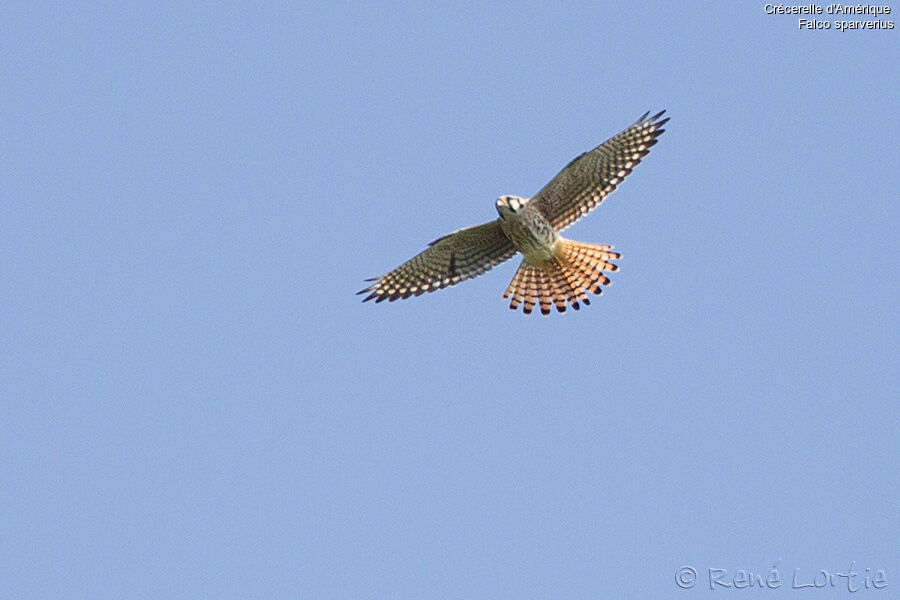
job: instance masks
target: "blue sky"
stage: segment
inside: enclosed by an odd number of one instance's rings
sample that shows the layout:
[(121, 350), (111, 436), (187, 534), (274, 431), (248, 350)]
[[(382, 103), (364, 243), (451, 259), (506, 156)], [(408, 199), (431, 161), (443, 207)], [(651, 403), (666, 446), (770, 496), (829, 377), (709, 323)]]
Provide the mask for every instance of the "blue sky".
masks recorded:
[[(796, 16), (765, 14), (762, 2), (457, 5), (322, 3), (7, 6), (0, 21), (0, 251), (2, 350), (0, 365), (0, 598), (693, 598), (730, 595), (846, 597), (847, 587), (791, 590), (795, 568), (802, 582), (819, 572), (884, 571), (889, 588), (863, 592), (883, 599), (900, 589), (898, 238), (898, 32), (890, 31), (798, 31)], [(518, 259), (458, 287), (403, 302), (361, 305), (355, 292), (444, 233), (495, 218), (494, 200), (501, 194), (532, 195), (576, 154), (595, 146), (651, 109), (672, 117), (657, 147), (605, 204), (565, 233), (575, 240), (613, 244), (624, 254), (612, 287), (585, 310), (543, 318), (510, 312), (501, 297)], [(708, 590), (709, 568), (767, 572), (777, 560), (784, 587), (766, 591)], [(680, 590), (674, 576), (682, 565), (698, 570), (697, 587)]]

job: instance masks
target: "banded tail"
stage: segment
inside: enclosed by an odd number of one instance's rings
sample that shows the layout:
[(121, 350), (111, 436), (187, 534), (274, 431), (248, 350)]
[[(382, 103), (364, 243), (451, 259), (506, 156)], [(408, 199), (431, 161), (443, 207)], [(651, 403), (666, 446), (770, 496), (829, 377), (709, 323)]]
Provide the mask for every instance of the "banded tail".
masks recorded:
[(558, 312), (564, 313), (568, 303), (577, 311), (580, 307), (580, 302), (586, 305), (591, 304), (586, 292), (601, 295), (603, 286), (611, 285), (611, 281), (603, 272), (617, 271), (618, 267), (610, 261), (621, 258), (620, 253), (610, 252), (613, 246), (577, 242), (560, 238), (554, 258), (541, 264), (533, 264), (524, 259), (502, 298), (512, 297), (509, 309), (516, 310), (520, 304), (524, 304), (523, 312), (529, 315), (537, 304), (544, 316), (550, 315), (552, 303)]

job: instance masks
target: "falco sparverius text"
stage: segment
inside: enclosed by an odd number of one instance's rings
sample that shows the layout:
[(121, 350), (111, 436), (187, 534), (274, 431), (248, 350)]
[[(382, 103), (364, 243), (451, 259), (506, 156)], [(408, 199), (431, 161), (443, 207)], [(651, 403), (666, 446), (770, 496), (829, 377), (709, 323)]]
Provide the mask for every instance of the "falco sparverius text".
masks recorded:
[(440, 289), (480, 275), (521, 251), (523, 259), (503, 297), (512, 297), (510, 308), (514, 310), (521, 304), (526, 315), (538, 304), (543, 315), (548, 315), (553, 304), (559, 312), (565, 312), (568, 303), (577, 311), (580, 302), (588, 306), (587, 291), (599, 295), (603, 285), (611, 284), (604, 271), (615, 271), (619, 268), (610, 261), (621, 257), (611, 246), (577, 242), (563, 238), (558, 234), (602, 202), (649, 152), (664, 131), (661, 127), (670, 119), (661, 119), (663, 111), (651, 117), (646, 113), (632, 125), (594, 149), (575, 158), (531, 199), (503, 195), (495, 202), (500, 219), (484, 224), (460, 229), (431, 242), (426, 250), (384, 275), (368, 280), (376, 282), (358, 293), (371, 292), (363, 301), (377, 301), (403, 299)]

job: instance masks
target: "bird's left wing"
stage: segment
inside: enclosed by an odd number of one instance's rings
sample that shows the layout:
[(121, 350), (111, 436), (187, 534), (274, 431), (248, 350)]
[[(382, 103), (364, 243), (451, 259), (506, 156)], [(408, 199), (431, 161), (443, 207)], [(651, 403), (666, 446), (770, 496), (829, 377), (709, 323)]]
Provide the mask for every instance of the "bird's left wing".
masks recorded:
[(529, 201), (530, 205), (537, 208), (559, 233), (601, 203), (633, 169), (657, 142), (656, 138), (665, 131), (661, 128), (669, 119), (660, 119), (665, 110), (651, 117), (646, 113), (632, 125), (594, 149), (581, 155), (573, 160)]
[(513, 256), (517, 250), (501, 229), (499, 219), (485, 224), (460, 229), (431, 242), (426, 250), (384, 275), (367, 280), (376, 282), (358, 293), (371, 292), (363, 301), (373, 300), (377, 301), (403, 299), (457, 284), (461, 281), (480, 275)]

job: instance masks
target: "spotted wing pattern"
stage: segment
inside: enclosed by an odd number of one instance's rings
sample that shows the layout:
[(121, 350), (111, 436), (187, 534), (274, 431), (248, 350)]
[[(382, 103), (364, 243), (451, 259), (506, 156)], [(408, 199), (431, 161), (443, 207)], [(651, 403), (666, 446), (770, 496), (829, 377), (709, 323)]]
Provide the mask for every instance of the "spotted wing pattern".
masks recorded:
[(376, 282), (358, 293), (370, 292), (363, 302), (373, 299), (377, 301), (403, 299), (457, 284), (461, 281), (480, 275), (513, 256), (517, 251), (500, 227), (500, 220), (458, 230), (433, 241), (426, 250), (384, 275), (367, 280)]
[(581, 155), (570, 162), (563, 170), (531, 199), (529, 204), (537, 208), (558, 232), (568, 227), (603, 201), (649, 152), (649, 148), (656, 144), (658, 136), (665, 131), (661, 128), (669, 119), (660, 119), (665, 110), (651, 117), (646, 113), (632, 125), (594, 149)]

